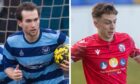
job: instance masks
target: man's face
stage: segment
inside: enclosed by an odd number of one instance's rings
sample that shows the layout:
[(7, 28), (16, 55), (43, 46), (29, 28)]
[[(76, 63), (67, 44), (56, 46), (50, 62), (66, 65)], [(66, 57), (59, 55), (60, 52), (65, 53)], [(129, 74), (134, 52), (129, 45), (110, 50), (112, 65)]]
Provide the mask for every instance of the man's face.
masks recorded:
[(113, 39), (114, 34), (116, 25), (116, 15), (112, 14), (103, 14), (101, 18), (98, 18), (95, 22), (95, 24), (97, 28), (99, 35), (104, 39), (108, 40), (109, 39)]
[(40, 22), (38, 13), (36, 9), (32, 11), (29, 11), (23, 10), (21, 14), (22, 14), (22, 21), (18, 21), (19, 26), (21, 27), (25, 35), (26, 34), (28, 36), (32, 37), (37, 35), (39, 31), (39, 26)]

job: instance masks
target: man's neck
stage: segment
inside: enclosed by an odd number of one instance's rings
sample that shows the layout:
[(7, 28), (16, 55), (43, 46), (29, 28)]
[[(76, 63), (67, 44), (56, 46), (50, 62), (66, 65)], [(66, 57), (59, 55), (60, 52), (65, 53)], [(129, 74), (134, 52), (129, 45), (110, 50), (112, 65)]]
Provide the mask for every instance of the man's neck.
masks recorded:
[(111, 38), (106, 38), (101, 35), (99, 35), (100, 38), (105, 41), (109, 42), (113, 41), (114, 38), (113, 37)]

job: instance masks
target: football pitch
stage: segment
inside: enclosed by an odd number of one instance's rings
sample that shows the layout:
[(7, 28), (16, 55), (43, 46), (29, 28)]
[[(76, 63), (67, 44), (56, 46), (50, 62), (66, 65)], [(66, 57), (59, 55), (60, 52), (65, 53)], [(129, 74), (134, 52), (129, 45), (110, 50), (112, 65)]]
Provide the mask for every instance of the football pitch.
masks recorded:
[[(129, 58), (128, 69), (128, 73), (127, 84), (140, 84), (140, 64), (136, 63), (133, 59)], [(86, 84), (84, 76), (82, 67), (81, 62), (76, 62), (78, 63), (72, 63), (71, 66), (72, 64), (71, 69), (71, 84)]]

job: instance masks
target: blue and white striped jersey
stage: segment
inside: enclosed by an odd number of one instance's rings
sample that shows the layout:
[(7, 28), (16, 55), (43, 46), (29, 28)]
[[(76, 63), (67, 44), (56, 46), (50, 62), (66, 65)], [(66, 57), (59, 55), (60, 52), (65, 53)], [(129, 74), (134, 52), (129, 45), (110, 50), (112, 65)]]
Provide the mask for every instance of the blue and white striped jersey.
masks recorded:
[(0, 84), (16, 84), (16, 82), (9, 78), (4, 72), (3, 63), (2, 62), (3, 56), (2, 51), (3, 53), (3, 49), (4, 48), (0, 47)]
[(4, 51), (3, 50), (4, 58), (4, 68), (11, 67), (12, 67), (18, 64), (20, 65), (20, 69), (23, 71), (24, 79), (26, 82), (26, 84), (59, 84), (59, 83), (61, 84), (64, 79), (63, 71), (59, 67), (56, 63), (54, 63), (53, 57), (53, 53), (56, 48), (57, 47), (61, 44), (67, 43), (67, 45), (69, 41), (67, 36), (62, 33), (58, 31), (54, 31), (49, 29), (45, 30), (41, 30), (40, 32), (40, 35), (37, 41), (35, 42), (30, 43), (26, 40), (22, 31), (14, 34), (8, 37), (7, 42), (6, 40)]

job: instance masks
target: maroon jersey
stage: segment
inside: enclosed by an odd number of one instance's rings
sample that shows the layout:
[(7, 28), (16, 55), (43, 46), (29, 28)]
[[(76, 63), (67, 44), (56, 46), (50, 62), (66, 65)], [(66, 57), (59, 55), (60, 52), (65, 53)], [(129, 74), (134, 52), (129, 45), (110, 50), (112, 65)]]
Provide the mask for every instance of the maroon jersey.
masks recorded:
[(139, 50), (135, 48), (135, 45), (133, 41), (129, 35), (125, 33), (116, 33), (115, 32), (113, 41), (109, 42), (103, 40), (97, 35), (99, 34), (95, 34), (91, 36), (85, 38), (79, 41), (75, 44), (72, 47), (71, 51), (72, 59), (73, 61), (77, 61), (81, 59), (82, 59), (84, 71), (87, 82), (87, 84), (126, 84), (127, 71), (128, 57), (130, 56), (132, 57), (137, 55), (138, 53), (139, 55)]

